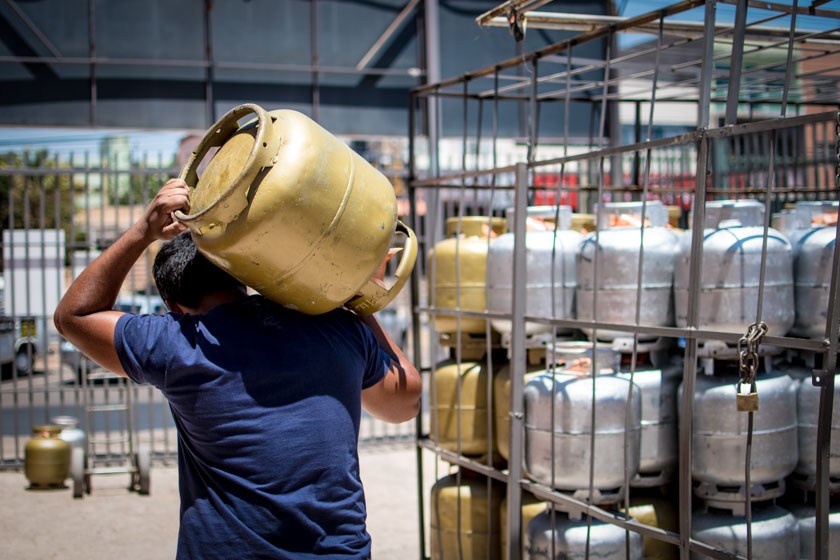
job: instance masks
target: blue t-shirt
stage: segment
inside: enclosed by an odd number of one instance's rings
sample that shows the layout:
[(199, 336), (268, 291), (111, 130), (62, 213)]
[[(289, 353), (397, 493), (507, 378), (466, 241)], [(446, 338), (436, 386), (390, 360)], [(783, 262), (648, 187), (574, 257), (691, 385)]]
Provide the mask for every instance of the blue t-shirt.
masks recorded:
[(360, 392), (381, 380), (391, 361), (379, 347), (370, 329), (344, 309), (313, 317), (288, 310), (260, 296), (253, 296), (218, 306), (205, 315), (123, 315), (115, 328), (115, 345), (122, 365), (131, 380), (156, 386), (168, 399), (179, 434), (179, 479), (181, 506), (178, 558), (308, 558), (315, 555), (339, 558), (367, 558), (370, 554), (364, 495), (359, 473), (357, 446), (361, 408)]

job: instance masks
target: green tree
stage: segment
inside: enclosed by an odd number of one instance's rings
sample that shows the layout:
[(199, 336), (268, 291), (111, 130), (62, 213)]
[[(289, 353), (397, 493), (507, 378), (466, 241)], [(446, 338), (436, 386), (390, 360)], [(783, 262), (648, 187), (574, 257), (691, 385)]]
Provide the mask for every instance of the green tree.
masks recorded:
[(5, 229), (64, 229), (68, 235), (72, 216), (71, 196), (72, 192), (71, 175), (64, 170), (69, 168), (68, 164), (59, 162), (57, 158), (49, 155), (45, 149), (32, 152), (20, 153), (8, 153), (0, 155), (0, 170), (5, 170), (0, 176), (0, 236)]

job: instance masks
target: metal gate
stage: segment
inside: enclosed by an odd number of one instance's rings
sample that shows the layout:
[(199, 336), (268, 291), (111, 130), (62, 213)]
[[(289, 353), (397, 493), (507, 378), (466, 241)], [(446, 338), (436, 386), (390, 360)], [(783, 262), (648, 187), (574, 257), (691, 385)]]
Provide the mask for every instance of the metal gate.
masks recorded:
[[(0, 163), (0, 219), (3, 225), (3, 307), (0, 319), (0, 353), (2, 372), (0, 387), (0, 469), (19, 469), (23, 464), (24, 448), (35, 426), (46, 424), (59, 416), (71, 416), (79, 420), (88, 437), (109, 443), (124, 438), (130, 420), (137, 444), (149, 447), (154, 461), (174, 463), (177, 452), (177, 434), (165, 397), (154, 387), (100, 380), (88, 382), (89, 401), (106, 410), (91, 416), (91, 425), (85, 427), (81, 379), (99, 368), (56, 332), (52, 318), (55, 306), (73, 279), (96, 257), (135, 222), (164, 181), (180, 172), (174, 154), (135, 154), (123, 137), (102, 139), (101, 151), (80, 153), (42, 151), (7, 154)], [(166, 313), (166, 309), (155, 288), (150, 269), (158, 246), (152, 246), (141, 256), (124, 283), (115, 308), (122, 311), (138, 313)], [(413, 424), (389, 425), (364, 414), (360, 429), (360, 443), (408, 442), (413, 438)], [(406, 300), (383, 313), (382, 322), (395, 337), (405, 337)], [(94, 454), (106, 460), (123, 461), (128, 451), (128, 442), (96, 444)], [(119, 410), (118, 404), (126, 401), (124, 391), (131, 391), (132, 411)]]
[[(584, 31), (552, 46), (413, 90), (410, 126), (410, 200), (424, 262), (412, 285), (414, 360), (430, 374), (427, 388), (430, 417), (417, 419), (421, 558), (735, 558), (829, 558), (829, 526), (837, 526), (837, 451), (830, 449), (837, 354), (840, 250), (837, 242), (838, 112), (839, 12), (810, 5), (707, 0), (682, 2), (635, 18), (585, 18), (530, 11), (541, 2), (511, 1), (478, 19), (479, 24), (509, 26), (514, 36), (543, 25)], [(822, 284), (807, 281), (801, 267), (817, 262), (813, 252), (801, 258), (804, 230), (828, 235), (819, 262)], [(641, 472), (644, 437), (658, 429), (660, 459), (671, 449), (671, 462), (650, 473)], [(580, 230), (573, 283), (566, 286), (560, 229)], [(674, 416), (650, 421), (644, 373), (660, 371), (655, 401), (663, 408), (669, 400)], [(589, 139), (569, 137), (570, 114), (586, 105), (598, 119)], [(540, 138), (547, 107), (560, 104), (565, 137)], [(499, 137), (499, 123), (525, 114), (528, 122), (519, 141)], [(707, 273), (746, 269), (750, 258), (754, 277), (708, 283)], [(581, 47), (603, 39), (608, 46), (603, 60), (575, 56)], [(461, 139), (442, 138), (441, 121), (462, 123)], [(617, 49), (618, 34), (645, 35), (648, 39), (630, 48)], [(736, 239), (723, 250), (710, 244), (717, 231)], [(654, 242), (664, 233), (675, 237), (668, 253)], [(553, 240), (541, 249), (530, 241), (545, 230)], [(720, 24), (717, 14), (729, 9), (735, 24)], [(573, 307), (562, 303), (566, 288), (575, 294)], [(679, 372), (665, 391), (665, 369)], [(647, 280), (657, 274), (670, 277), (670, 285)], [(758, 218), (748, 237), (746, 213)], [(825, 295), (819, 304), (808, 296), (815, 288)], [(789, 280), (779, 281), (776, 270), (787, 266)], [(539, 249), (548, 264), (536, 271)], [(721, 303), (737, 292), (737, 306)], [(433, 487), (424, 482), (431, 461)], [(807, 212), (808, 223), (791, 223)]]

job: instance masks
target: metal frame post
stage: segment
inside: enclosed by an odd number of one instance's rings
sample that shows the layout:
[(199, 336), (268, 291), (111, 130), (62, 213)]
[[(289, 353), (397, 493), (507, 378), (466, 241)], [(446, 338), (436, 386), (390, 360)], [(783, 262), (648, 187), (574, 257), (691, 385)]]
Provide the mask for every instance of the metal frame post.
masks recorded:
[(742, 68), (747, 9), (748, 4), (747, 0), (737, 0), (737, 7), (730, 63), (730, 70), (727, 97), (725, 125), (736, 125), (737, 117), (737, 112), (739, 101), (741, 74)]
[[(679, 425), (679, 504), (680, 560), (689, 560), (692, 514), (691, 444), (692, 440), (694, 399), (697, 364), (698, 338), (688, 335), (685, 348), (680, 420)], [(687, 324), (689, 329), (698, 329), (702, 267), (703, 243), (707, 181), (707, 169), (710, 141), (708, 137), (702, 135), (698, 141), (698, 156), (695, 182), (694, 207), (689, 279), (689, 294)], [(698, 110), (698, 129), (705, 130), (709, 124), (711, 84), (714, 71), (714, 35), (716, 8), (716, 0), (709, 0), (706, 5), (705, 20), (704, 57), (701, 73), (700, 96)]]
[[(420, 219), (417, 213), (416, 199), (417, 195), (416, 188), (413, 183), (416, 177), (415, 143), (416, 125), (416, 107), (417, 99), (413, 94), (409, 98), (408, 176), (407, 180), (411, 222), (414, 232), (419, 231)], [(415, 437), (419, 517), (419, 551), (421, 560), (426, 559), (425, 548), (425, 520), (422, 514), (424, 510), (423, 465), (423, 448), (416, 443), (423, 432), (422, 402), (421, 411), (415, 418)], [(412, 323), (412, 352), (417, 369), (422, 371), (422, 359), (420, 314), (416, 311), (420, 304), (420, 283), (419, 274), (416, 270), (411, 276), (410, 287), (410, 300)]]
[(206, 126), (211, 126), (216, 121), (215, 104), (213, 93), (214, 69), (212, 43), (212, 30), (211, 13), (213, 5), (213, 0), (205, 0), (203, 17), (204, 27), (205, 60), (207, 64), (205, 71), (205, 82)]
[[(698, 338), (691, 336), (686, 339), (679, 428), (679, 500), (680, 556), (681, 560), (688, 560), (690, 555), (689, 544), (691, 532), (692, 489), (691, 468), (691, 448), (693, 424), (692, 419), (693, 415), (698, 343)], [(703, 226), (705, 214), (707, 159), (710, 141), (708, 137), (704, 137), (699, 141), (698, 152), (697, 171), (692, 229), (692, 241), (689, 279), (688, 328), (698, 328), (700, 281), (702, 272)]]
[(700, 80), (701, 80), (698, 104), (698, 120), (697, 127), (701, 129), (707, 128), (709, 124), (710, 113), (711, 83), (714, 72), (714, 33), (716, 13), (716, 0), (708, 0), (705, 6), (705, 18), (704, 49)]
[(320, 102), (319, 95), (319, 73), (318, 28), (318, 0), (311, 0), (310, 5), (310, 40), (311, 52), (312, 78), (311, 95), (312, 93), (312, 117), (317, 123), (319, 116), (319, 106)]
[[(520, 481), (522, 477), (522, 454), (524, 414), (523, 405), (523, 383), (526, 372), (527, 351), (525, 345), (526, 269), (526, 219), (515, 219), (514, 224), (513, 280), (512, 318), (510, 413), (510, 453), (507, 492), (507, 510), (508, 530), (507, 551), (509, 560), (519, 560), (522, 548), (521, 537), (521, 496)], [(528, 166), (524, 163), (517, 163), (514, 200), (515, 216), (524, 217), (527, 212), (528, 184)]]
[[(439, 82), (441, 78), (440, 71), (440, 45), (439, 22), (439, 10), (437, 0), (424, 0), (424, 7), (425, 61), (426, 65), (425, 74), (427, 84)], [(430, 174), (434, 176), (439, 173), (438, 148), (437, 144), (439, 120), (439, 96), (427, 97), (427, 133), (429, 141)]]
[[(826, 320), (826, 337), (828, 348), (824, 355), (822, 371), (815, 371), (813, 382), (820, 386), (820, 397), (818, 415), (816, 471), (816, 499), (815, 556), (817, 560), (829, 560), (828, 540), (830, 526), (828, 522), (830, 507), (829, 487), (831, 434), (838, 346), (838, 330), (840, 326), (840, 244), (840, 221), (835, 229), (835, 238), (830, 289), (830, 297)], [(837, 116), (835, 147), (835, 189), (840, 190), (840, 112)]]
[(96, 66), (95, 60), (96, 56), (95, 23), (95, 13), (94, 0), (88, 0), (88, 39), (89, 43), (90, 97), (90, 125), (94, 127), (97, 123), (97, 98), (98, 94), (97, 89)]

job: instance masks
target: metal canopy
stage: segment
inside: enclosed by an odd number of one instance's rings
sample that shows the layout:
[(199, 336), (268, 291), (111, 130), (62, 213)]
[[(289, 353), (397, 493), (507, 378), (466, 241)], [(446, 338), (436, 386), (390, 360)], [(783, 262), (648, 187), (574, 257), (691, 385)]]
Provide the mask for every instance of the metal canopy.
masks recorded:
[[(516, 45), (498, 39), (501, 32), (476, 29), (474, 18), (494, 4), (485, 0), (451, 0), (429, 3), (437, 17), (431, 17), (421, 0), (311, 0), (230, 0), (222, 3), (209, 0), (127, 0), (119, 3), (105, 0), (1, 0), (0, 5), (0, 125), (82, 126), (184, 129), (204, 129), (230, 108), (245, 102), (256, 102), (268, 108), (290, 108), (305, 112), (336, 133), (359, 135), (405, 135), (409, 90), (425, 82), (427, 75), (450, 74), (516, 54)], [(447, 53), (438, 63), (444, 68), (429, 68), (427, 36), (438, 36), (437, 52)], [(560, 31), (527, 38), (528, 48), (536, 48), (563, 38)], [(562, 8), (605, 14), (605, 1), (574, 8), (575, 2), (561, 2)]]
[[(510, 0), (478, 17), (477, 23), (490, 26), (509, 25), (514, 19), (525, 28), (545, 28), (584, 31), (569, 40), (438, 83), (434, 88), (437, 95), (462, 96), (464, 82), (470, 82), (469, 94), (479, 98), (489, 98), (495, 95), (526, 98), (532, 79), (514, 73), (519, 64), (537, 62), (556, 71), (545, 72), (536, 80), (538, 100), (564, 100), (568, 92), (573, 99), (589, 100), (604, 88), (603, 68), (610, 68), (606, 99), (612, 101), (645, 101), (649, 96), (649, 80), (657, 74), (660, 91), (658, 101), (694, 102), (698, 100), (706, 23), (673, 19), (682, 13), (701, 6), (702, 2), (686, 1), (633, 18), (528, 11), (535, 4), (526, 0)], [(796, 14), (820, 15), (821, 28), (785, 27), (794, 6), (761, 2), (760, 8), (774, 11), (762, 17), (752, 16), (740, 26), (718, 22), (713, 23), (716, 48), (712, 73), (711, 102), (727, 102), (727, 92), (741, 93), (741, 103), (780, 103), (786, 90), (789, 102), (837, 105), (837, 84), (840, 74), (836, 56), (840, 51), (840, 11), (803, 7), (795, 9)], [(631, 48), (618, 51), (608, 60), (586, 60), (579, 55), (580, 47), (592, 39), (618, 33), (654, 33), (662, 39), (660, 45), (656, 38)], [(492, 78), (500, 73), (501, 87), (493, 88)], [(729, 88), (730, 78), (737, 78), (741, 89)], [(790, 66), (791, 81), (785, 90), (785, 76)], [(573, 49), (576, 56), (567, 61), (566, 53)], [(432, 87), (420, 87), (417, 92), (429, 93)], [(571, 77), (567, 91), (567, 77)]]

